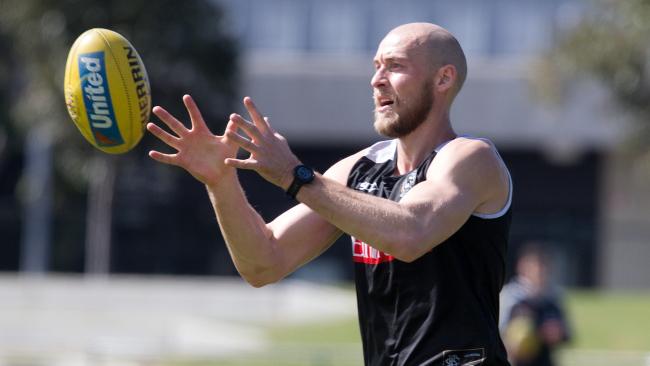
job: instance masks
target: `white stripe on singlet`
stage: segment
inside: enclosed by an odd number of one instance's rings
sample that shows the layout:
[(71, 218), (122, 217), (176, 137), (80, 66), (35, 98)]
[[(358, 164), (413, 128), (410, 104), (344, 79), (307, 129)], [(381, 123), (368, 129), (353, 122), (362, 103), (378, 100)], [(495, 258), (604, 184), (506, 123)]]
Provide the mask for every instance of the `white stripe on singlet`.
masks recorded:
[[(510, 207), (512, 202), (513, 188), (513, 182), (509, 171), (493, 142), (488, 139), (463, 135), (457, 137), (479, 140), (487, 142), (494, 150), (508, 176), (509, 187), (508, 188), (508, 196), (507, 201), (502, 209), (494, 213), (481, 213), (475, 212), (471, 215), (484, 219), (495, 219), (504, 215)], [(380, 164), (385, 162), (394, 158), (397, 146), (398, 139), (392, 139), (378, 142), (369, 147), (365, 155), (369, 159), (375, 163)], [(445, 142), (435, 148), (436, 153), (439, 153), (447, 144), (453, 140)]]

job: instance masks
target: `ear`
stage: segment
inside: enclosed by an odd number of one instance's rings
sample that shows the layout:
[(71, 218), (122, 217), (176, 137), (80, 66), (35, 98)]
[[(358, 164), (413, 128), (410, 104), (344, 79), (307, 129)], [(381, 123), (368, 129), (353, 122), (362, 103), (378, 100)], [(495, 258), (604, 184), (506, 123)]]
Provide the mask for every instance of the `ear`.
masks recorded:
[(443, 93), (448, 91), (452, 89), (456, 83), (457, 75), (456, 69), (453, 65), (449, 64), (441, 67), (438, 70), (435, 77), (435, 87), (437, 91)]

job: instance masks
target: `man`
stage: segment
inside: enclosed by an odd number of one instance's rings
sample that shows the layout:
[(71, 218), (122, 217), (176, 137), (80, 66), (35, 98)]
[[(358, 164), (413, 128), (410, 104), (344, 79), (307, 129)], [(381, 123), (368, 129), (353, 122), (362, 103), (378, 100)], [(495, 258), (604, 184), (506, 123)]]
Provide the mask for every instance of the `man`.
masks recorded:
[[(231, 114), (224, 136), (214, 136), (206, 127), (195, 104), (188, 95), (183, 98), (192, 120), (192, 128), (188, 129), (159, 106), (152, 111), (177, 135), (169, 134), (153, 124), (148, 124), (148, 130), (179, 152), (172, 154), (150, 151), (150, 156), (157, 161), (182, 167), (205, 184), (233, 262), (244, 279), (256, 287), (278, 281), (323, 252), (343, 233), (352, 235), (361, 333), (365, 365), (507, 365), (505, 351), (498, 332), (498, 294), (504, 278), (504, 260), (510, 217), (511, 187), (508, 171), (493, 146), (485, 140), (457, 137), (451, 126), (449, 116), (450, 108), (466, 77), (466, 58), (456, 39), (441, 27), (426, 23), (412, 23), (395, 28), (381, 41), (374, 59), (375, 73), (371, 81), (375, 105), (375, 130), (393, 140), (380, 142), (336, 163), (322, 175), (301, 164), (282, 136), (276, 133), (247, 96), (244, 100), (251, 122), (236, 114)], [(300, 203), (267, 224), (248, 203), (237, 179), (236, 169), (253, 169), (271, 183), (286, 191)], [(246, 160), (234, 158), (238, 146), (251, 153)]]
[(516, 265), (517, 274), (503, 289), (501, 293), (501, 305), (500, 328), (504, 338), (510, 360), (515, 366), (550, 366), (554, 365), (552, 354), (555, 348), (570, 340), (570, 335), (559, 293), (551, 285), (548, 278), (551, 267), (550, 257), (539, 243), (528, 243), (520, 250)]

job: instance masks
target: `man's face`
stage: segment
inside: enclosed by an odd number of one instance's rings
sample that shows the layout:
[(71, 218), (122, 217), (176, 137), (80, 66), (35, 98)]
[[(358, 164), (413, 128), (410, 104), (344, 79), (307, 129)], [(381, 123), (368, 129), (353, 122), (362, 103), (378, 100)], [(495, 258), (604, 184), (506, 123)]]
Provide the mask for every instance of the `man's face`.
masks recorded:
[(425, 54), (398, 35), (389, 35), (381, 42), (374, 60), (375, 73), (371, 81), (375, 106), (374, 114), (375, 118), (374, 126), (378, 133), (390, 137), (400, 137), (408, 135), (425, 121), (433, 105), (433, 81), (430, 71), (431, 66), (427, 64), (428, 60)]
[(530, 254), (520, 259), (518, 263), (518, 274), (527, 279), (532, 287), (533, 292), (541, 291), (545, 288), (547, 281), (548, 269), (544, 259), (534, 254)]

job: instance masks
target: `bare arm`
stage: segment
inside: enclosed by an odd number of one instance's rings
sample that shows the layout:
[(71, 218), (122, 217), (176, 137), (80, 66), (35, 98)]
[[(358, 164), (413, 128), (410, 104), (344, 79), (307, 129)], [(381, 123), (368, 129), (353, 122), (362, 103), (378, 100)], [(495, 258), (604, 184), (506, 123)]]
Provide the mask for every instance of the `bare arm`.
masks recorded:
[[(233, 123), (229, 122), (224, 136), (213, 135), (206, 126), (197, 106), (189, 96), (184, 96), (183, 100), (193, 123), (189, 129), (162, 108), (156, 106), (153, 111), (176, 135), (169, 134), (151, 122), (147, 127), (150, 132), (177, 151), (173, 154), (165, 154), (155, 151), (150, 152), (151, 157), (160, 162), (184, 168), (197, 179), (205, 184), (230, 254), (236, 267), (244, 279), (256, 287), (279, 280), (324, 251), (341, 234), (340, 230), (302, 203), (294, 207), (267, 224), (249, 204), (238, 180), (235, 169), (224, 164), (224, 160), (235, 156), (238, 147), (230, 141), (226, 135), (237, 133)], [(337, 184), (345, 184), (354, 156), (336, 164), (323, 175)], [(255, 114), (256, 127), (265, 134), (275, 134), (267, 122)], [(288, 146), (284, 149), (275, 149), (275, 153), (286, 158), (290, 152)], [(257, 143), (260, 135), (252, 139), (250, 143)], [(249, 107), (252, 102), (247, 98), (245, 104)]]
[(415, 186), (398, 202), (382, 199), (349, 189), (321, 175), (311, 184), (300, 191), (297, 198), (340, 229), (403, 261), (415, 260), (448, 238), (464, 224), (472, 213), (483, 210), (499, 211), (507, 199), (507, 177), (493, 149), (485, 142), (473, 140), (453, 142), (434, 159), (427, 173), (427, 180)]
[[(256, 287), (280, 280), (323, 252), (342, 234), (340, 230), (304, 204), (298, 204), (267, 224), (249, 204), (238, 182), (208, 186), (208, 191), (224, 238), (234, 263), (241, 275), (252, 285)], [(352, 159), (348, 158), (334, 165), (323, 175), (337, 184), (344, 184), (350, 169)]]
[[(474, 212), (496, 212), (505, 204), (508, 194), (508, 180), (506, 171), (495, 151), (487, 142), (460, 138), (453, 141), (434, 159), (427, 172), (427, 180), (417, 185), (406, 194), (399, 203), (361, 193), (348, 188), (343, 183), (318, 174), (313, 183), (303, 187), (296, 198), (336, 227), (403, 261), (412, 261), (424, 254), (456, 232)], [(290, 172), (300, 161), (291, 153), (285, 140), (278, 133), (270, 134), (258, 130), (261, 119), (252, 102), (247, 107), (254, 123), (249, 122), (237, 115), (231, 116), (231, 121), (249, 136), (250, 140), (229, 131), (226, 136), (252, 154), (247, 160), (226, 159), (226, 164), (237, 168), (254, 170), (271, 183), (286, 189), (292, 180)], [(265, 128), (269, 128), (268, 121), (264, 121)]]

